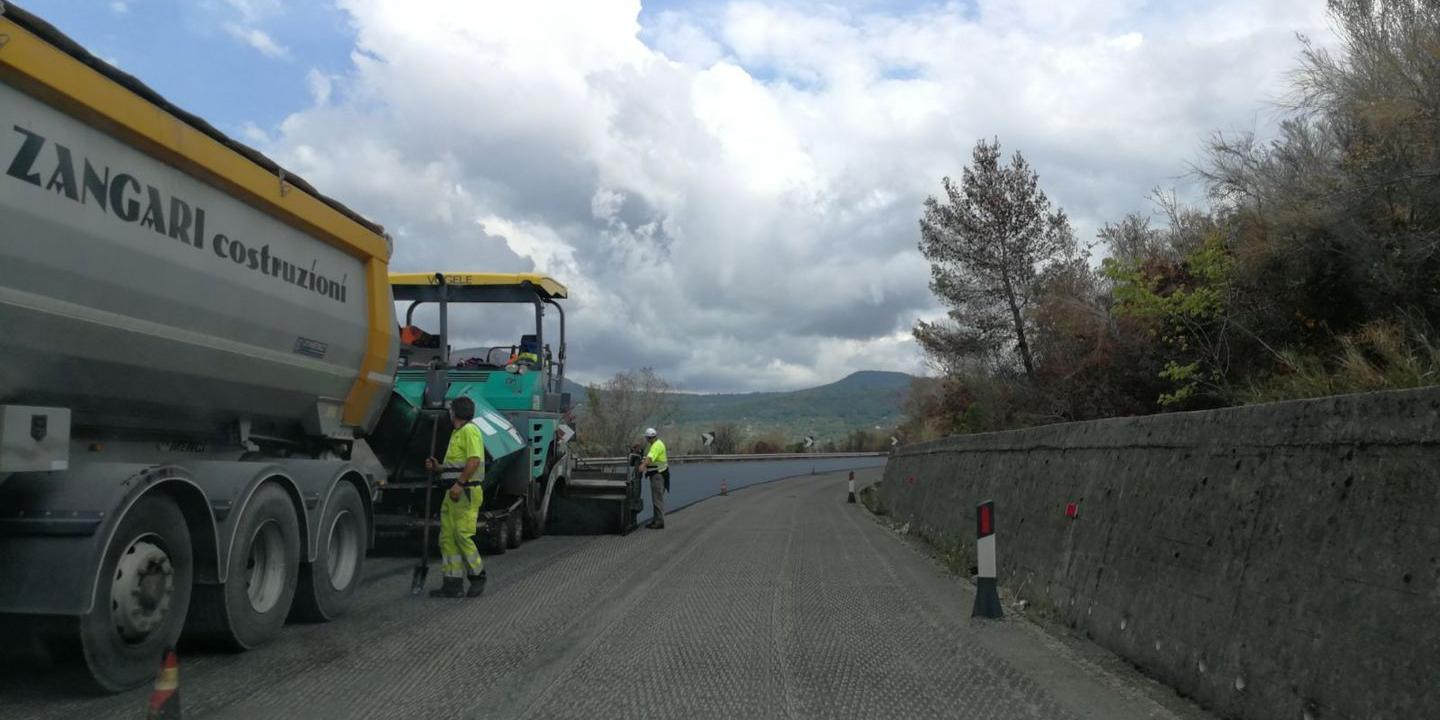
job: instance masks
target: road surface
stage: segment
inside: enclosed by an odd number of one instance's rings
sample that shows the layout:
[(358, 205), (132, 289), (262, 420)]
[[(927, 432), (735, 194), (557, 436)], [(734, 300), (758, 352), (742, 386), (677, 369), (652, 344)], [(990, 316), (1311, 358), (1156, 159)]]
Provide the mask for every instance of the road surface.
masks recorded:
[[(328, 626), (291, 626), (274, 643), (245, 654), (181, 651), (180, 691), (185, 717), (226, 718), (877, 718), (1205, 718), (1164, 689), (1084, 642), (1056, 640), (1025, 621), (972, 621), (970, 587), (846, 500), (844, 474), (794, 478), (713, 498), (670, 516), (665, 531), (641, 530), (627, 537), (545, 537), (489, 561), (491, 579), (485, 597), (475, 600), (410, 599), (408, 560), (373, 559), (355, 612)], [(107, 697), (82, 697), (39, 674), (19, 674), (0, 679), (0, 718), (142, 717), (148, 690)]]

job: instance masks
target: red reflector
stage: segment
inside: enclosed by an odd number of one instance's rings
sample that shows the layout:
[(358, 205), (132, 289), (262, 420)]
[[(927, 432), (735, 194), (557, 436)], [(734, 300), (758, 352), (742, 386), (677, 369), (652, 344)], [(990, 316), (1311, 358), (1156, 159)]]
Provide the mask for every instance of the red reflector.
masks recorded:
[(1066, 507), (1066, 517), (1073, 519), (1078, 517), (1078, 503), (1068, 503)]
[(978, 534), (983, 537), (993, 533), (993, 527), (991, 508), (989, 505), (981, 505), (979, 515), (979, 529)]

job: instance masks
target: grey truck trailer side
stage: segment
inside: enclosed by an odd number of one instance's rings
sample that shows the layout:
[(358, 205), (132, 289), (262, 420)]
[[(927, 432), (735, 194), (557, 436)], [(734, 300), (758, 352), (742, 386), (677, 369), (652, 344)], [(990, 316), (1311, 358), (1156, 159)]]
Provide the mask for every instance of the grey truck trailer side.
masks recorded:
[(162, 652), (185, 631), (243, 649), (266, 641), (291, 616), (325, 620), (343, 612), (358, 585), (373, 530), (371, 501), (384, 472), (365, 440), (390, 395), (399, 344), (387, 275), (390, 245), (381, 228), (317, 192), (279, 166), (168, 103), (133, 78), (97, 60), (43, 21), (6, 2), (0, 18), (0, 305), (0, 613), (8, 629), (24, 628), (33, 646), (78, 648), (95, 683), (111, 691), (136, 686), (151, 678)]

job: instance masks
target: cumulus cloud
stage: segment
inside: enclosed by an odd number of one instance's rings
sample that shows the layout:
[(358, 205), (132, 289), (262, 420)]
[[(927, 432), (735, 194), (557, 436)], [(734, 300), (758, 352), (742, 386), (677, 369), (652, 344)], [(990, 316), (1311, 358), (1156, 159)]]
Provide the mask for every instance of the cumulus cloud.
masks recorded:
[[(642, 16), (639, 2), (499, 3), (341, 0), (357, 34), (350, 73), (309, 77), (315, 105), (284, 120), (269, 147), (310, 180), (386, 225), (397, 241), (393, 268), (547, 271), (573, 287), (569, 319), (571, 368), (586, 380), (646, 364), (693, 390), (776, 389), (818, 384), (864, 367), (918, 372), (922, 362), (907, 333), (916, 318), (939, 312), (927, 289), (928, 269), (916, 248), (919, 205), (945, 175), (958, 175), (976, 139), (993, 136), (1029, 157), (1050, 196), (1069, 211), (1084, 234), (1130, 210), (1145, 209), (1149, 189), (1173, 184), (1210, 130), (1265, 126), (1264, 103), (1279, 96), (1296, 51), (1295, 31), (1324, 36), (1323, 7), (1310, 0), (1227, 0), (1162, 9), (1138, 0), (1012, 1), (925, 5), (900, 13), (881, 3), (730, 3)], [(520, 325), (510, 320), (468, 327), (466, 342), (511, 342)], [(261, 0), (230, 0), (234, 5), (265, 9)]]

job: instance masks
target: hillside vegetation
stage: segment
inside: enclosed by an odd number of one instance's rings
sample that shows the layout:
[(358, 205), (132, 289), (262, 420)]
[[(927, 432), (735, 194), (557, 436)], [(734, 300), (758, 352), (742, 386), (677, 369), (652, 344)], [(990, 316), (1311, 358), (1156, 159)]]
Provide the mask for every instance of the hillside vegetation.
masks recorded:
[(1158, 221), (1137, 213), (1104, 225), (1095, 241), (1105, 255), (1098, 267), (1072, 233), (1067, 216), (1039, 191), (1039, 177), (1018, 152), (1006, 161), (997, 142), (981, 141), (958, 182), (945, 178), (943, 196), (927, 201), (921, 221), (921, 250), (932, 263), (932, 291), (950, 309), (948, 320), (917, 325), (915, 335), (944, 379), (917, 385), (907, 424), (909, 438), (1114, 416), (1217, 407), (1330, 394), (1431, 385), (1440, 381), (1440, 138), (1440, 4), (1416, 0), (1330, 0), (1329, 7), (1340, 48), (1332, 53), (1302, 38), (1292, 91), (1273, 139), (1217, 133), (1203, 148), (1194, 169), (1208, 191), (1207, 203), (1189, 206), (1172, 196), (1157, 195)]

